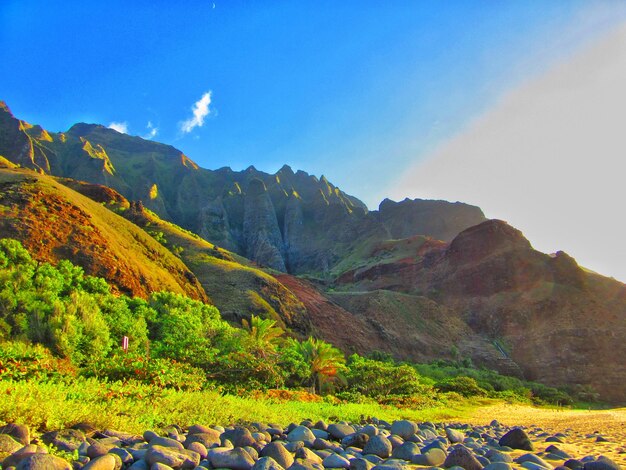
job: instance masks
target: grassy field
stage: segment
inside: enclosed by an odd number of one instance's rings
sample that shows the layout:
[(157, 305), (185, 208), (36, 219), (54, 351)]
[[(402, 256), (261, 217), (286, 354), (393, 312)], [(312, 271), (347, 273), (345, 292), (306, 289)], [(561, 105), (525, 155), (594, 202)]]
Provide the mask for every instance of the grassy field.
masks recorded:
[(470, 415), (471, 411), (485, 402), (473, 401), (454, 402), (432, 408), (418, 409), (401, 409), (375, 404), (332, 403), (325, 401), (299, 401), (297, 395), (291, 400), (272, 396), (241, 397), (221, 394), (217, 391), (183, 392), (172, 390), (158, 390), (148, 386), (101, 383), (94, 379), (80, 379), (67, 383), (42, 383), (31, 381), (0, 381), (0, 422), (20, 422), (40, 431), (58, 429), (85, 421), (101, 429), (110, 428), (136, 433), (140, 433), (147, 429), (161, 429), (174, 423), (184, 427), (195, 423), (224, 425), (257, 421), (277, 423), (283, 425), (305, 419), (344, 420), (358, 422), (364, 417), (375, 417), (389, 421), (403, 419), (440, 421), (461, 418)]

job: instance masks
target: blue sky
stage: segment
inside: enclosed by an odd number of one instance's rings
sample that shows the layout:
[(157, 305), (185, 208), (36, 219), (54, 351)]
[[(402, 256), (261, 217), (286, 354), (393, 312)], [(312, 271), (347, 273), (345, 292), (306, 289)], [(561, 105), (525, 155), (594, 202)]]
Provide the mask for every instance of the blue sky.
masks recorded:
[(229, 166), (237, 170), (252, 166), (272, 173), (285, 163), (318, 175), (325, 174), (329, 180), (375, 209), (385, 195), (430, 197), (399, 179), (467, 129), (474, 120), (490, 112), (504, 97), (609, 34), (626, 19), (626, 3), (618, 0), (405, 1), (385, 2), (351, 1), (217, 1), (157, 2), (152, 1), (58, 2), (4, 0), (0, 5), (0, 98), (6, 101), (17, 116), (53, 131), (65, 130), (78, 121), (125, 125), (128, 133), (148, 137), (176, 146), (205, 168)]

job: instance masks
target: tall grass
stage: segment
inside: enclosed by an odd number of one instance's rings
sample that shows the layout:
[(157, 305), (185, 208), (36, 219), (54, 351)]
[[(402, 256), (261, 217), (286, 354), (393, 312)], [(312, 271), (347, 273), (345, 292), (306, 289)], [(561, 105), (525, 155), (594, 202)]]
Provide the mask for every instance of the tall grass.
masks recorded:
[(140, 433), (147, 429), (162, 429), (173, 423), (185, 427), (195, 423), (224, 425), (257, 421), (277, 423), (283, 425), (305, 419), (344, 420), (357, 422), (364, 417), (375, 417), (389, 421), (397, 419), (428, 420), (438, 421), (465, 416), (477, 404), (470, 401), (460, 401), (421, 410), (401, 409), (375, 404), (284, 401), (266, 397), (256, 398), (223, 395), (216, 391), (185, 392), (166, 389), (162, 390), (138, 384), (106, 383), (93, 379), (80, 378), (70, 382), (0, 381), (0, 421), (25, 423), (34, 429), (43, 431), (63, 428), (79, 422), (86, 421), (99, 428), (111, 428), (134, 433)]

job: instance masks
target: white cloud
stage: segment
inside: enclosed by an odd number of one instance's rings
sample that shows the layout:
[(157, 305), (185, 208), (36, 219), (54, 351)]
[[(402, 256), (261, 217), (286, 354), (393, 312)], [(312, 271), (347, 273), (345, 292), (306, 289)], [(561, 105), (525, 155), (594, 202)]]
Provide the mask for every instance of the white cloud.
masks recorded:
[(126, 122), (111, 122), (107, 127), (121, 133), (128, 134), (128, 123)]
[(151, 121), (148, 121), (146, 128), (149, 131), (148, 134), (144, 135), (143, 138), (148, 140), (153, 138), (157, 135), (159, 130), (157, 126), (156, 128)]
[(626, 228), (623, 205), (626, 200), (626, 185), (623, 177), (626, 173), (626, 134), (624, 130), (626, 99), (626, 24), (591, 46), (537, 78), (529, 81), (504, 97), (500, 102), (461, 133), (445, 143), (425, 160), (411, 168), (391, 186), (390, 191), (396, 199), (413, 196), (465, 201), (481, 206), (489, 217), (501, 218), (521, 229), (537, 249), (548, 253), (561, 249), (572, 255), (583, 265), (626, 282), (626, 245), (623, 239)]
[(202, 96), (192, 107), (193, 116), (180, 124), (180, 128), (183, 133), (189, 133), (196, 127), (202, 127), (204, 122), (205, 117), (209, 115), (211, 111), (209, 107), (211, 103), (212, 92), (208, 91), (202, 95)]

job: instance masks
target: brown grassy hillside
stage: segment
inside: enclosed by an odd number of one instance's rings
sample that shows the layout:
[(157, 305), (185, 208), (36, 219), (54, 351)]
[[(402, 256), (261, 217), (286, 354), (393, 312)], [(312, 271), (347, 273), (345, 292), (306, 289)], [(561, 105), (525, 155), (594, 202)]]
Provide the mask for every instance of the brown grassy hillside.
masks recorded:
[(27, 170), (0, 168), (0, 237), (8, 237), (20, 240), (36, 260), (55, 263), (63, 259), (67, 259), (80, 266), (89, 274), (105, 278), (120, 292), (145, 298), (150, 292), (165, 290), (183, 294), (195, 299), (208, 301), (206, 294), (194, 275), (185, 264), (138, 227), (112, 212), (104, 204), (98, 203), (76, 192), (52, 178)]

